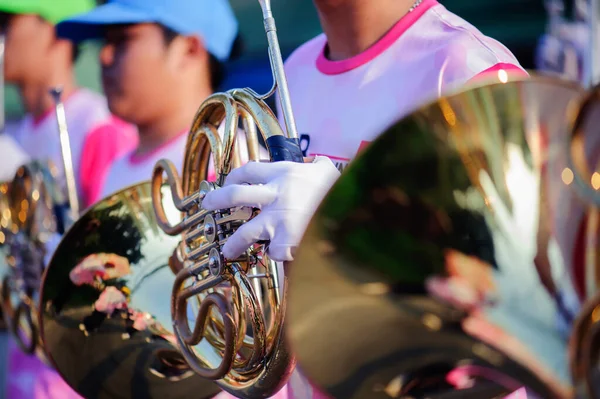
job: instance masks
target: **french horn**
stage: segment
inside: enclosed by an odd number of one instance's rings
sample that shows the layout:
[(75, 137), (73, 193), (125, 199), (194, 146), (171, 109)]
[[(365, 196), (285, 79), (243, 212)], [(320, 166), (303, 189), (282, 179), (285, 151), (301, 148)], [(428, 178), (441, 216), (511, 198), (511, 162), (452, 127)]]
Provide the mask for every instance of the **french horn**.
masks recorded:
[[(250, 162), (259, 162), (259, 130), (272, 162), (283, 161), (303, 162), (274, 21), (269, 0), (260, 0), (274, 81), (272, 90), (262, 97), (249, 89), (236, 89), (210, 96), (197, 111), (186, 146), (182, 178), (169, 160), (162, 160), (156, 165), (152, 179), (153, 195), (157, 220), (164, 233), (182, 237), (173, 257), (177, 259), (176, 275), (171, 294), (171, 315), (177, 344), (190, 367), (199, 375), (218, 384), (222, 389), (239, 398), (267, 398), (275, 394), (285, 385), (294, 369), (295, 362), (284, 341), (286, 298), (286, 281), (282, 270), (267, 256), (266, 243), (258, 243), (238, 259), (225, 259), (221, 252), (222, 246), (238, 227), (256, 215), (257, 210), (242, 207), (211, 212), (202, 209), (202, 200), (208, 192), (219, 189), (232, 169), (239, 165), (243, 150)], [(166, 174), (176, 208), (183, 213), (183, 220), (177, 225), (169, 224), (162, 209), (161, 190)], [(265, 101), (278, 89), (287, 136)], [(239, 117), (243, 123), (247, 146), (244, 150), (237, 139)], [(216, 182), (208, 181), (209, 166), (214, 167)], [(216, 129), (223, 125), (225, 132), (222, 141)]]
[(352, 162), (319, 206), (289, 269), (290, 285), (286, 335), (301, 370), (317, 389), (334, 398), (428, 397), (433, 398), (497, 398), (524, 391), (532, 398), (598, 398), (598, 387), (600, 302), (596, 285), (598, 244), (598, 224), (592, 221), (599, 208), (598, 160), (590, 156), (599, 153), (597, 126), (600, 115), (590, 112), (599, 97), (596, 91), (589, 100), (579, 85), (535, 74), (528, 79), (471, 88), (438, 99), (394, 123)]
[(4, 321), (18, 346), (24, 353), (37, 355), (42, 361), (47, 362), (39, 334), (37, 303), (42, 274), (53, 250), (60, 237), (79, 215), (79, 206), (64, 107), (61, 101), (62, 89), (58, 87), (49, 90), (54, 100), (66, 183), (66, 196), (61, 186), (57, 166), (51, 161), (32, 161), (20, 167), (11, 182), (7, 184), (4, 202), (5, 206), (5, 218), (1, 221), (7, 224), (3, 231), (5, 242), (2, 276), (0, 291), (1, 304)]
[[(235, 229), (255, 214), (256, 210), (240, 209), (206, 212), (200, 207), (203, 193), (218, 188), (232, 169), (239, 166), (244, 158), (260, 161), (259, 130), (272, 161), (303, 162), (290, 103), (281, 55), (269, 1), (261, 0), (274, 83), (268, 94), (260, 95), (249, 89), (235, 89), (212, 95), (201, 104), (192, 123), (187, 143), (181, 178), (173, 164), (165, 159), (157, 163), (150, 182), (131, 187), (110, 196), (88, 209), (66, 234), (56, 250), (44, 274), (39, 303), (39, 322), (44, 348), (51, 363), (71, 387), (84, 397), (159, 398), (163, 399), (209, 398), (224, 390), (239, 398), (267, 398), (276, 393), (288, 380), (296, 363), (284, 343), (285, 279), (275, 263), (269, 260), (263, 243), (252, 248), (240, 259), (224, 260), (219, 249)], [(287, 134), (264, 101), (277, 90), (283, 108)], [(247, 150), (243, 151), (238, 136), (238, 117), (242, 120)], [(217, 179), (208, 182), (209, 164), (213, 167)], [(224, 129), (222, 139), (217, 129)], [(191, 331), (189, 318), (195, 326)]]

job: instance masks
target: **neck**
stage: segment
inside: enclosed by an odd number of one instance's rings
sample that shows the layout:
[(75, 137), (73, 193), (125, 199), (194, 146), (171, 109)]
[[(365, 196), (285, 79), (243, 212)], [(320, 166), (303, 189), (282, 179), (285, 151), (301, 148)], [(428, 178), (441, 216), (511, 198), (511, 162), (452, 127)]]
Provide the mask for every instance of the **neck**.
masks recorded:
[(139, 139), (139, 143), (135, 153), (136, 156), (143, 156), (159, 148), (183, 132), (190, 129), (193, 119), (201, 103), (211, 94), (209, 89), (205, 93), (199, 92), (189, 97), (189, 101), (183, 101), (182, 97), (171, 103), (177, 106), (170, 107), (158, 117), (144, 124), (138, 125)]
[(55, 107), (54, 101), (48, 91), (53, 87), (60, 86), (63, 88), (62, 99), (63, 101), (73, 93), (77, 88), (72, 70), (69, 70), (64, 73), (42, 82), (28, 82), (19, 84), (19, 89), (25, 110), (35, 118), (40, 118), (49, 110)]
[(327, 37), (328, 47), (328, 58), (333, 61), (348, 59), (365, 51), (383, 37), (403, 16), (407, 14), (416, 0), (314, 0), (323, 30)]

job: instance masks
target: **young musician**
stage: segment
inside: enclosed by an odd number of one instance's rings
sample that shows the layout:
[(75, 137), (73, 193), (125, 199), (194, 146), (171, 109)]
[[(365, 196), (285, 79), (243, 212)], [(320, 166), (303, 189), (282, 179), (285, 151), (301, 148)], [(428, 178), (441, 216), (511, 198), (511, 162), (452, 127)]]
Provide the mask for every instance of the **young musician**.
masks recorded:
[[(449, 11), (435, 0), (383, 0), (379, 1), (345, 0), (314, 0), (324, 33), (301, 46), (286, 60), (286, 71), (293, 109), (303, 151), (309, 162), (302, 164), (286, 163), (251, 163), (232, 171), (222, 189), (209, 193), (203, 201), (203, 208), (211, 210), (242, 206), (261, 208), (260, 215), (242, 226), (223, 246), (224, 257), (234, 259), (258, 240), (270, 240), (269, 254), (276, 261), (292, 261), (294, 252), (315, 209), (349, 161), (388, 126), (420, 105), (472, 82), (480, 83), (489, 78), (505, 81), (511, 77), (527, 75), (511, 52), (499, 42), (484, 35), (469, 23)], [(289, 397), (316, 397), (320, 395), (308, 384), (296, 383), (293, 379), (286, 389)]]
[(75, 79), (74, 64), (79, 53), (78, 48), (68, 41), (58, 38), (55, 29), (55, 24), (60, 20), (92, 8), (94, 0), (33, 0), (22, 1), (0, 0), (0, 24), (6, 35), (5, 62), (5, 78), (7, 82), (17, 85), (27, 114), (14, 134), (15, 139), (34, 160), (52, 161), (61, 175), (63, 168), (62, 155), (53, 99), (48, 93), (50, 88), (61, 85), (63, 89), (62, 100), (64, 104), (77, 187), (82, 207), (90, 205), (109, 164), (118, 156), (135, 145), (137, 139), (135, 131), (109, 113), (104, 97), (87, 89), (78, 87)]
[[(471, 82), (481, 82), (490, 77), (506, 80), (511, 76), (527, 75), (507, 48), (495, 40), (484, 35), (467, 22), (449, 11), (435, 0), (385, 0), (374, 2), (355, 0), (314, 0), (324, 32), (297, 49), (286, 62), (286, 71), (292, 105), (304, 155), (315, 159), (313, 163), (300, 164), (283, 163), (246, 165), (230, 173), (225, 188), (211, 193), (204, 199), (203, 206), (209, 209), (227, 208), (238, 205), (255, 206), (261, 209), (261, 217), (248, 223), (229, 239), (224, 248), (225, 257), (235, 258), (251, 244), (260, 240), (271, 240), (271, 256), (278, 261), (292, 261), (292, 249), (297, 245), (314, 209), (338, 174), (331, 170), (331, 161), (341, 171), (354, 156), (388, 126), (420, 105)], [(303, 185), (302, 196), (283, 195), (297, 185)], [(248, 187), (242, 183), (264, 184)], [(243, 191), (247, 196), (234, 195)]]
[(227, 0), (112, 0), (88, 13), (71, 18), (58, 25), (58, 34), (77, 43), (88, 39), (103, 38), (105, 42), (100, 54), (103, 84), (110, 110), (121, 118), (135, 125), (139, 133), (139, 145), (116, 161), (112, 166), (98, 199), (133, 184), (150, 180), (155, 163), (162, 158), (170, 159), (178, 168), (182, 166), (188, 131), (198, 107), (220, 85), (224, 75), (223, 64), (230, 56), (237, 34), (237, 22)]

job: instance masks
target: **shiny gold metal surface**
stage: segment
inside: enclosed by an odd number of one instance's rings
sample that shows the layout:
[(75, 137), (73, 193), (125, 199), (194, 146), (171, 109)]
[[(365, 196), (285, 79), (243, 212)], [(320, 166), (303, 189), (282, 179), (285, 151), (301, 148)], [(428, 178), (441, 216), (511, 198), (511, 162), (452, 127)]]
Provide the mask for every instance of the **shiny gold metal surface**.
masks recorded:
[(581, 237), (578, 244), (577, 252), (582, 259), (579, 263), (579, 267), (572, 270), (572, 277), (576, 282), (576, 289), (582, 298), (594, 297), (600, 289), (600, 145), (600, 133), (598, 129), (600, 118), (600, 85), (588, 93), (580, 108), (571, 110), (574, 121), (569, 149), (569, 167), (573, 172), (573, 180), (572, 185), (577, 195), (578, 200), (587, 204), (586, 216), (577, 233)]
[[(163, 160), (156, 165), (153, 180), (153, 195), (158, 223), (164, 231), (172, 235), (182, 234), (176, 255), (182, 262), (172, 289), (171, 308), (175, 334), (186, 360), (198, 374), (215, 381), (225, 390), (239, 397), (249, 398), (270, 397), (284, 385), (293, 369), (294, 363), (285, 346), (282, 333), (285, 307), (285, 287), (281, 285), (277, 264), (269, 260), (262, 245), (257, 245), (242, 258), (226, 261), (218, 250), (234, 229), (253, 216), (252, 210), (244, 208), (220, 212), (206, 212), (198, 205), (206, 192), (219, 186), (207, 181), (208, 166), (212, 155), (217, 181), (221, 182), (241, 156), (242, 147), (236, 142), (238, 114), (243, 115), (246, 128), (247, 154), (249, 161), (259, 161), (259, 146), (256, 129), (247, 127), (257, 125), (265, 140), (276, 135), (284, 136), (276, 118), (264, 102), (254, 97), (244, 89), (214, 95), (205, 101), (194, 120), (187, 144), (182, 180), (171, 162)], [(158, 191), (163, 181), (163, 173), (167, 174), (175, 204), (180, 211), (185, 212), (183, 220), (177, 225), (169, 224), (160, 205), (163, 195)], [(223, 123), (226, 128), (222, 142), (216, 128)], [(254, 119), (247, 120), (250, 114)]]
[[(576, 269), (587, 267), (580, 255), (586, 235), (577, 235), (593, 203), (574, 182), (573, 164), (587, 163), (583, 152), (570, 152), (572, 121), (584, 97), (583, 89), (563, 81), (533, 75), (531, 79), (475, 88), (439, 99), (395, 123), (352, 162), (328, 194), (310, 224), (289, 272), (290, 285), (286, 335), (302, 371), (315, 385), (334, 398), (445, 397), (496, 398), (526, 386), (532, 398), (570, 398), (575, 391), (568, 359), (568, 343), (573, 321), (586, 297), (577, 288)], [(577, 133), (588, 141), (597, 132), (592, 128)], [(595, 373), (590, 367), (578, 376)]]
[(57, 215), (54, 207), (60, 205), (62, 200), (56, 184), (56, 176), (53, 164), (34, 161), (19, 167), (13, 180), (5, 188), (3, 216), (1, 220), (4, 243), (2, 258), (0, 295), (4, 321), (20, 349), (27, 354), (36, 354), (41, 360), (46, 361), (45, 354), (40, 347), (41, 343), (38, 332), (36, 303), (46, 259), (49, 255), (47, 245), (57, 232)]
[(569, 363), (572, 375), (573, 381), (578, 397), (587, 398), (600, 398), (600, 376), (598, 375), (600, 363), (600, 292), (597, 295), (586, 302), (573, 325), (573, 329), (570, 340), (569, 353)]
[[(178, 348), (171, 324), (169, 293), (175, 279), (169, 259), (180, 239), (165, 235), (158, 226), (153, 209), (150, 183), (143, 183), (123, 190), (108, 197), (88, 209), (68, 231), (57, 248), (44, 274), (40, 297), (40, 325), (44, 347), (52, 364), (70, 386), (85, 398), (133, 398), (180, 399), (212, 397), (220, 391), (218, 386), (194, 373), (186, 363)], [(179, 222), (180, 214), (171, 201), (168, 187), (163, 187), (167, 192), (163, 195), (165, 216), (170, 223)]]
[[(10, 222), (10, 206), (8, 196), (8, 192), (10, 189), (11, 181), (7, 181), (5, 182), (0, 182), (0, 276), (6, 275), (9, 267), (7, 262), (8, 250), (6, 243), (6, 239)], [(0, 307), (0, 330), (6, 330), (7, 326), (1, 304)], [(0, 289), (0, 296), (1, 294), (1, 287)]]
[(62, 88), (56, 87), (49, 91), (55, 103), (55, 108), (66, 188), (61, 187), (57, 170), (52, 161), (34, 161), (21, 166), (7, 189), (8, 210), (3, 221), (8, 224), (4, 232), (5, 248), (1, 256), (3, 266), (0, 270), (0, 294), (3, 317), (20, 349), (27, 354), (36, 353), (40, 359), (46, 362), (44, 352), (39, 346), (41, 342), (38, 333), (36, 306), (42, 273), (50, 256), (65, 230), (70, 226), (79, 215), (79, 202), (64, 108), (61, 100)]

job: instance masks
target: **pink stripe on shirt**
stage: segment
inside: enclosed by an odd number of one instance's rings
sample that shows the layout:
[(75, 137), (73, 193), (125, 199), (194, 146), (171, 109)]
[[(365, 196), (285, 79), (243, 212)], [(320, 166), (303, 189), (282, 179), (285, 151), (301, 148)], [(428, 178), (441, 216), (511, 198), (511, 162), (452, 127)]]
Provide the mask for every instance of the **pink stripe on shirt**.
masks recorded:
[(100, 125), (91, 131), (86, 138), (83, 148), (80, 169), (80, 180), (85, 209), (99, 200), (101, 200), (100, 195), (110, 167), (114, 161), (136, 147), (138, 142), (138, 137), (137, 132), (134, 127), (113, 116), (109, 121)]

